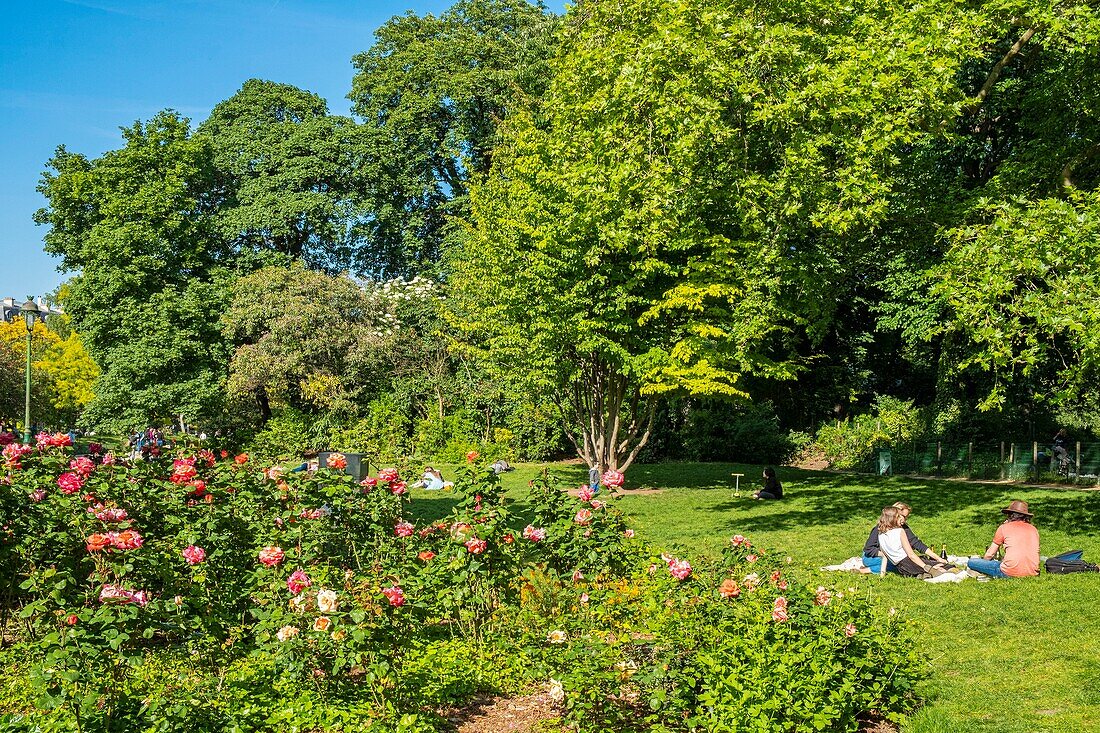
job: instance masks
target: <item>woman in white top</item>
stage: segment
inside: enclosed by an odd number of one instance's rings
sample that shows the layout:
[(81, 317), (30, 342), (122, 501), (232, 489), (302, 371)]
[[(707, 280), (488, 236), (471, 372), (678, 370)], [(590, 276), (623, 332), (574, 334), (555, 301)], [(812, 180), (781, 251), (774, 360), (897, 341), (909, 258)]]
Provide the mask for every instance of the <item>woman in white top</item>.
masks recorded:
[(878, 524), (880, 549), (901, 575), (908, 577), (917, 577), (927, 573), (934, 574), (941, 570), (940, 566), (927, 562), (913, 549), (906, 535), (904, 527), (905, 521), (904, 513), (895, 506), (890, 506), (883, 509)]

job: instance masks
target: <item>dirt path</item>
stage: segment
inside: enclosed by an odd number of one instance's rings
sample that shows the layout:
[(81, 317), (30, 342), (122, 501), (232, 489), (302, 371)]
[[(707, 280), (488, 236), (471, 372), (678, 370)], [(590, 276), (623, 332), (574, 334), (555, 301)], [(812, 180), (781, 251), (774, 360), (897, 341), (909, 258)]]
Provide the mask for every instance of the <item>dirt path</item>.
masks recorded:
[(548, 733), (562, 729), (546, 725), (542, 725), (557, 718), (558, 714), (547, 691), (533, 694), (508, 698), (486, 696), (477, 698), (464, 708), (454, 711), (448, 718), (457, 733)]

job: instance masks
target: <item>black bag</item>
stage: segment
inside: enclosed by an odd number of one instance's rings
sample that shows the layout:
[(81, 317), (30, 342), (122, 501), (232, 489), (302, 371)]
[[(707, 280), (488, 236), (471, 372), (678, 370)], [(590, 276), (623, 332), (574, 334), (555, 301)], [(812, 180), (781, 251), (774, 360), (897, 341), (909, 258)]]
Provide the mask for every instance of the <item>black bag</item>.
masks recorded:
[(1047, 559), (1045, 565), (1046, 572), (1052, 574), (1065, 574), (1081, 572), (1100, 572), (1100, 566), (1082, 560), (1083, 550), (1072, 550)]

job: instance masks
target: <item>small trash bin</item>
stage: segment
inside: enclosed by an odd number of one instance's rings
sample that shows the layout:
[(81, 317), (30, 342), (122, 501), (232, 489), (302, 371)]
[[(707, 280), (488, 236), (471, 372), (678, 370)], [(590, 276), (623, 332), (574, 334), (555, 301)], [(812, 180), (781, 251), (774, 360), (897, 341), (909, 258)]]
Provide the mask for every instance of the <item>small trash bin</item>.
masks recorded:
[(892, 453), (888, 450), (880, 450), (878, 454), (878, 475), (892, 475)]
[[(343, 473), (352, 476), (357, 482), (363, 478), (363, 471), (366, 464), (362, 454), (358, 453), (342, 453), (348, 463)], [(327, 468), (328, 462), (328, 457), (339, 451), (323, 451), (318, 453), (318, 466), (321, 468)]]

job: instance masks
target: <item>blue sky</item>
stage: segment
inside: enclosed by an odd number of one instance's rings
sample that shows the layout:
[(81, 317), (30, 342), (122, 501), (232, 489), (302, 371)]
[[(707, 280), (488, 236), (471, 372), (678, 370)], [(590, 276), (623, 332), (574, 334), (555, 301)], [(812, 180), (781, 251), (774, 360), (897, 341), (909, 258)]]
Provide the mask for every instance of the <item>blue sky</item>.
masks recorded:
[[(44, 228), (34, 225), (31, 215), (45, 203), (35, 189), (40, 176), (57, 145), (94, 157), (122, 144), (118, 128), (171, 107), (199, 123), (217, 103), (229, 97), (249, 78), (262, 78), (303, 87), (327, 99), (332, 112), (346, 114), (352, 74), (351, 56), (372, 46), (374, 30), (392, 16), (411, 10), (419, 14), (442, 12), (453, 0), (402, 0), (398, 2), (313, 0), (31, 0), (4, 2), (5, 29), (0, 36), (0, 297), (23, 298), (50, 292), (67, 277), (56, 271), (56, 262), (42, 251)], [(549, 5), (560, 13), (564, 3), (552, 1)]]

